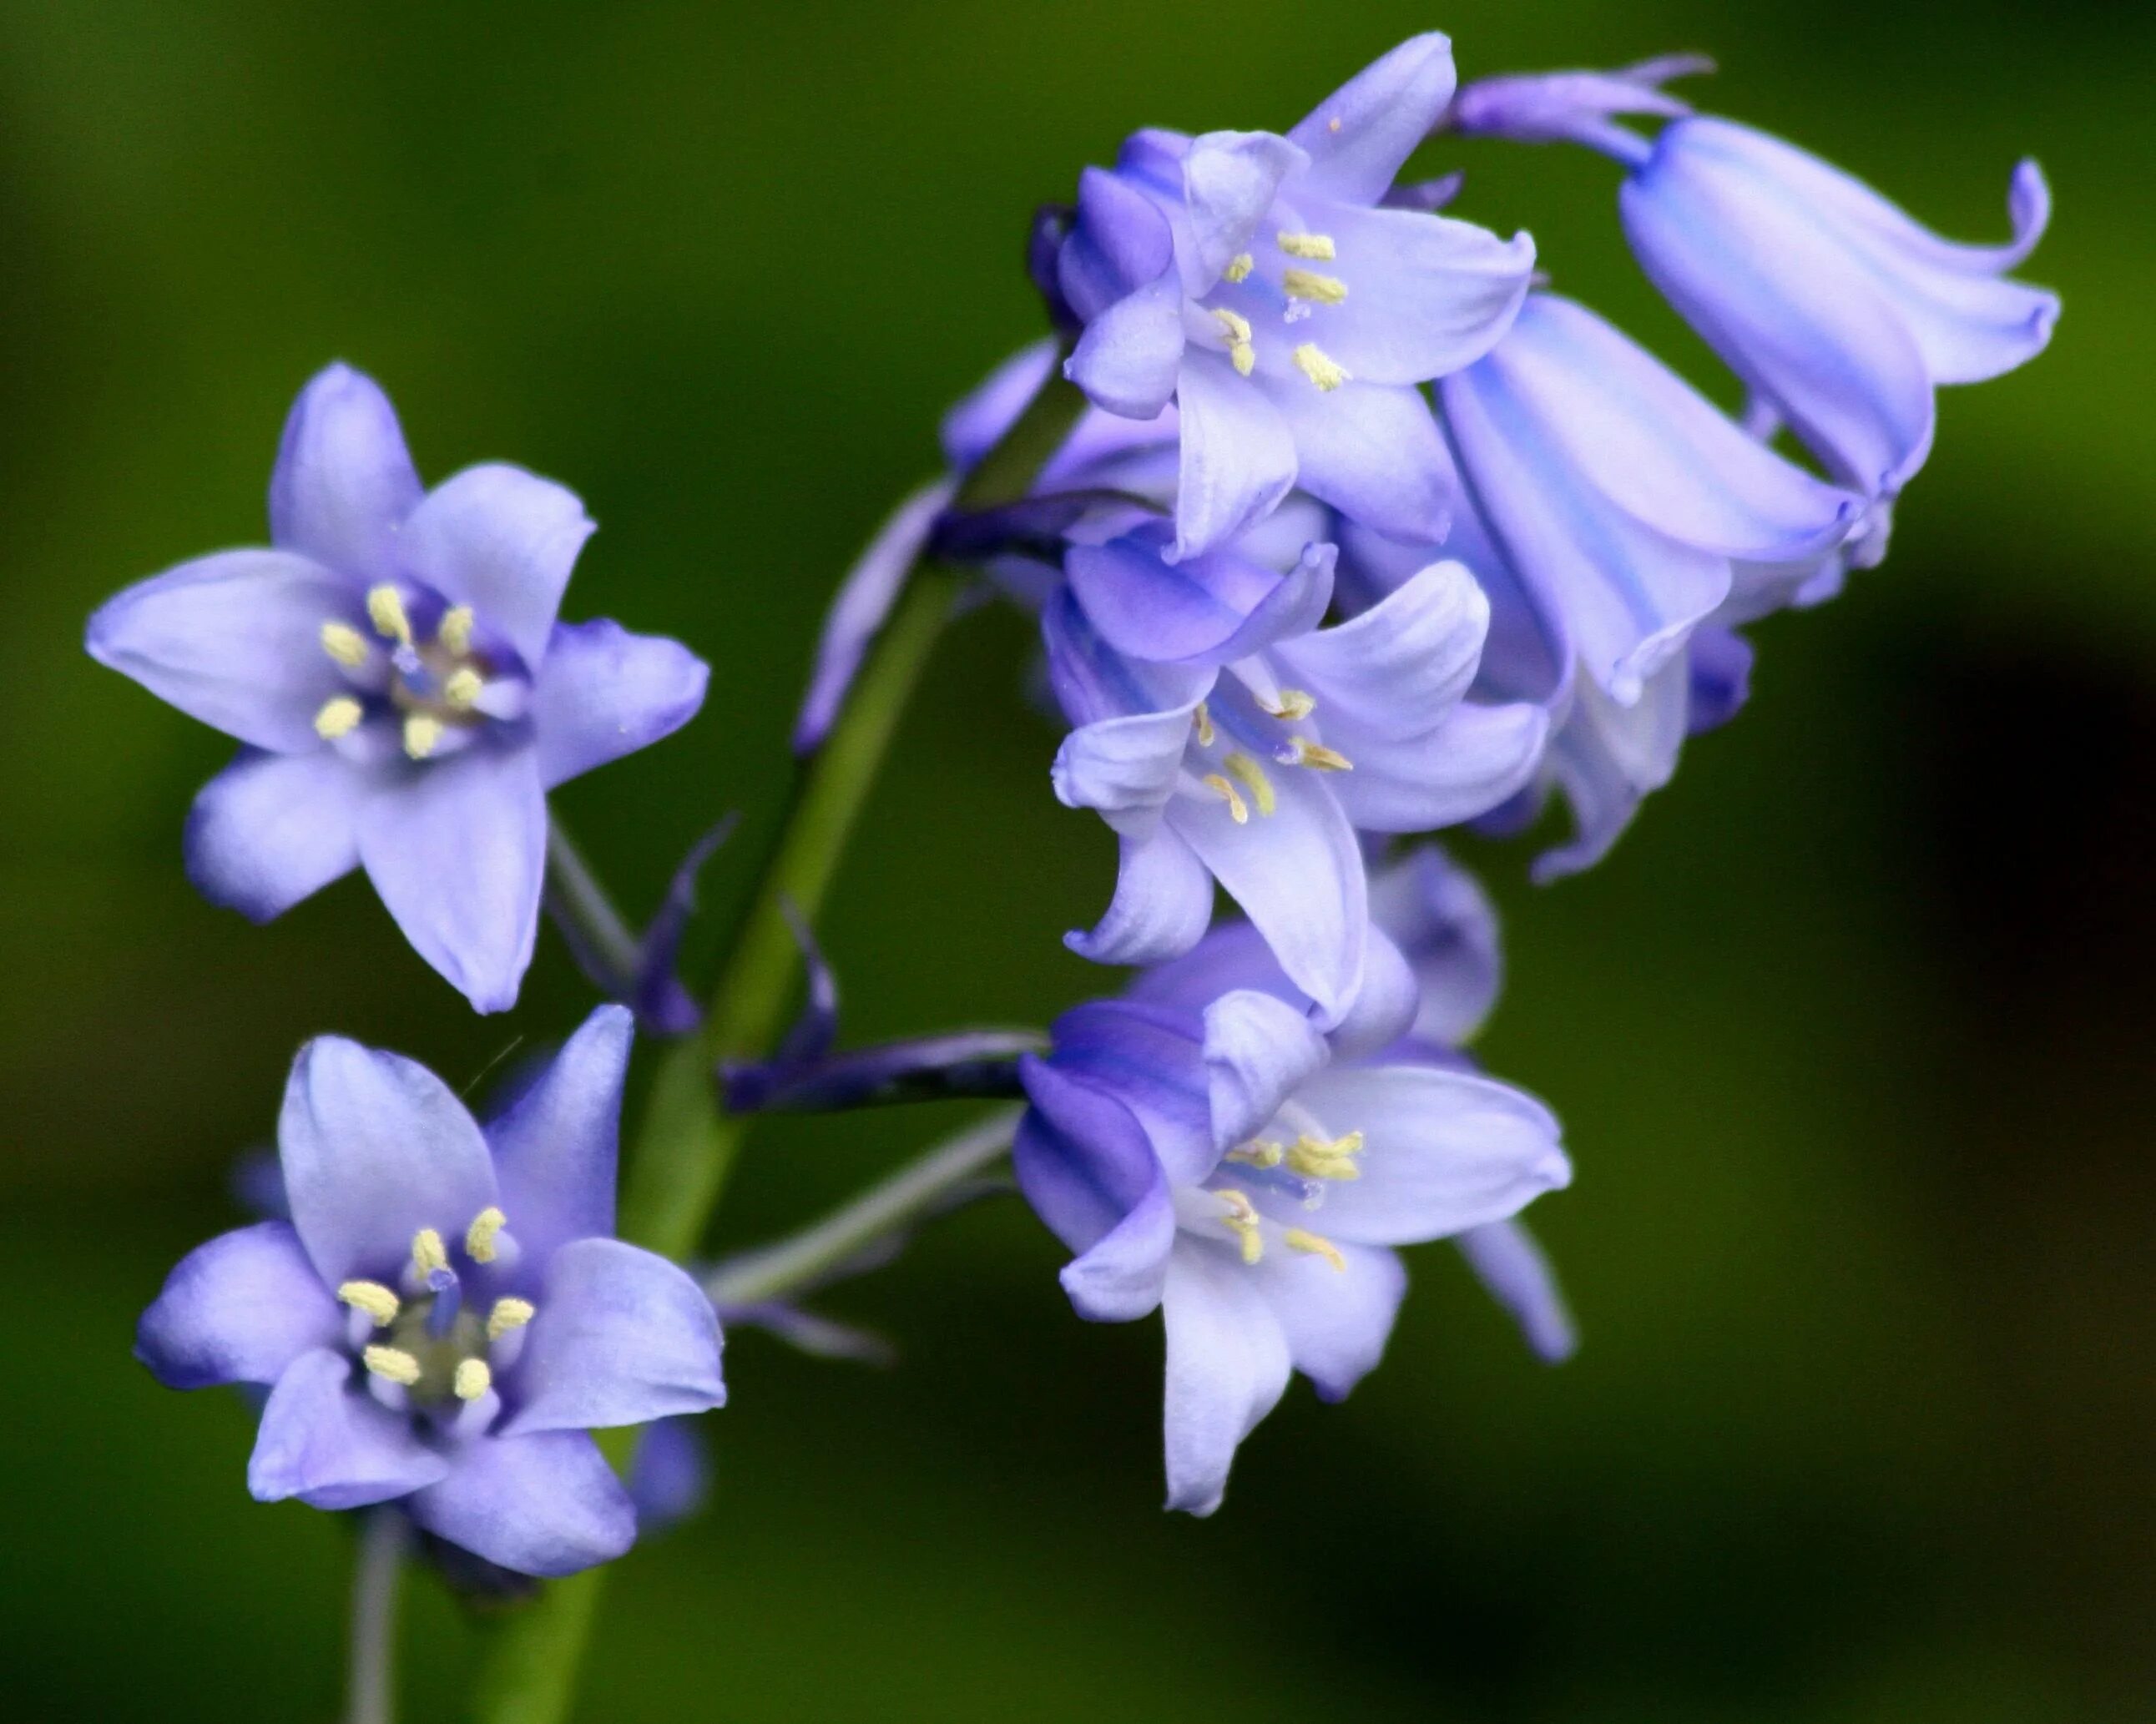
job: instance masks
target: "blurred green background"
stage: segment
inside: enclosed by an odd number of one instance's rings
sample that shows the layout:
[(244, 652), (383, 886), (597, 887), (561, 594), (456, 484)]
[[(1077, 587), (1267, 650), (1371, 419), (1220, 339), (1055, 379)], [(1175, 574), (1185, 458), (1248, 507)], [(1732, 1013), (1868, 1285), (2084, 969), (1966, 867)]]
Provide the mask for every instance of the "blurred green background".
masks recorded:
[[(244, 1496), (249, 1417), (233, 1397), (162, 1393), (127, 1357), (132, 1318), (184, 1249), (230, 1221), (229, 1158), (267, 1136), (295, 1045), (331, 1028), (413, 1053), (461, 1082), (522, 1036), (560, 1034), (588, 998), (551, 932), (515, 1017), (480, 1021), (412, 957), (357, 880), (259, 932), (192, 896), (177, 867), (182, 813), (226, 745), (80, 655), (81, 620), (109, 591), (191, 553), (263, 537), (263, 487), (290, 396), (333, 357), (382, 379), (429, 477), (504, 455), (574, 485), (599, 521), (568, 608), (685, 638), (714, 664), (710, 704), (684, 736), (567, 790), (557, 806), (639, 911), (695, 833), (730, 806), (749, 823), (706, 895), (722, 912), (770, 820), (808, 644), (839, 572), (895, 495), (930, 471), (937, 412), (1039, 322), (1017, 262), (1028, 213), (1136, 124), (1284, 126), (1377, 51), (1433, 23), (1452, 31), (1464, 74), (1708, 49), (1726, 68), (1701, 98), (1820, 148), (1958, 237), (1996, 237), (2011, 161), (2041, 156), (2061, 212), (2030, 273), (2067, 296), (2055, 349), (2020, 376), (1945, 398), (1938, 452), (1902, 508), (1893, 557), (1834, 607), (1765, 626), (1753, 710), (1701, 744), (1604, 867), (1544, 892), (1522, 885), (1525, 846), (1475, 849), (1507, 913), (1512, 979), (1485, 1053), (1566, 1117), (1579, 1182), (1535, 1213), (1579, 1312), (1586, 1346), (1567, 1368), (1537, 1367), (1445, 1247), (1425, 1249), (1388, 1367), (1337, 1409), (1297, 1388), (1245, 1450), (1226, 1511), (1206, 1524), (1159, 1512), (1158, 1328), (1081, 1326), (1055, 1285), (1060, 1253), (1015, 1203), (971, 1210), (831, 1305), (901, 1343), (895, 1373), (811, 1364), (753, 1335), (735, 1342), (711, 1511), (615, 1575), (583, 1716), (596, 1720), (1419, 1720), (1865, 1724), (2148, 1718), (2156, 1681), (2156, 1310), (2149, 1298), (2156, 676), (2148, 100), (2156, 15), (2093, 5), (1671, 0), (1606, 3), (852, 3), (783, 7), (12, 0), (0, 8), (0, 471), (11, 658), (0, 682), (0, 1354), (11, 1409), (0, 1425), (0, 1705), (14, 1719), (326, 1720), (337, 1706), (347, 1539), (333, 1518)], [(860, 1037), (976, 1019), (1035, 1023), (1103, 980), (1057, 945), (1106, 899), (1111, 841), (1046, 793), (1052, 736), (1018, 698), (1024, 624), (983, 613), (948, 644), (824, 921)], [(1727, 397), (1726, 382), (1632, 273), (1614, 224), (1614, 171), (1581, 151), (1466, 150), (1468, 215), (1535, 231), (1547, 268)], [(742, 1244), (795, 1224), (948, 1123), (935, 1113), (769, 1127), (741, 1170), (717, 1239)], [(409, 1593), (408, 1716), (456, 1716), (475, 1646), (456, 1604), (426, 1580)]]

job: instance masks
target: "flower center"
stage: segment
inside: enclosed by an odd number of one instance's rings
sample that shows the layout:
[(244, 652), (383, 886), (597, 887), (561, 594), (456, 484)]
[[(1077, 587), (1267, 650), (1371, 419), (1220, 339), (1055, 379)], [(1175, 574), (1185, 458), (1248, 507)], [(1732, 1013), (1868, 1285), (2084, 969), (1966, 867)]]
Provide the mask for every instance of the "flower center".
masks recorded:
[[(537, 1313), (531, 1301), (511, 1296), (496, 1298), (484, 1316), (465, 1299), (465, 1287), (438, 1231), (423, 1228), (413, 1236), (409, 1262), (401, 1278), (402, 1293), (381, 1282), (355, 1280), (340, 1285), (336, 1296), (353, 1311), (353, 1339), (376, 1398), (395, 1410), (418, 1409), (451, 1414), (456, 1422), (490, 1423), (500, 1404), (492, 1388), (495, 1372), (512, 1362), (522, 1344), (521, 1332)], [(490, 1206), (474, 1219), (462, 1241), (468, 1268), (513, 1260), (515, 1246), (501, 1211)]]
[(404, 752), (413, 760), (427, 759), (493, 717), (506, 716), (506, 680), (475, 646), (475, 616), (470, 606), (444, 608), (430, 637), (416, 633), (405, 596), (395, 584), (383, 583), (369, 589), (365, 603), (372, 635), (336, 618), (323, 623), (319, 637), (324, 651), (355, 684), (355, 692), (331, 698), (317, 712), (314, 726), (325, 741), (335, 741), (357, 731), (374, 709), (394, 719)]
[(1178, 1224), (1193, 1232), (1232, 1243), (1245, 1265), (1259, 1265), (1272, 1245), (1323, 1259), (1334, 1270), (1345, 1271), (1346, 1259), (1334, 1242), (1316, 1231), (1281, 1223), (1260, 1208), (1259, 1197), (1287, 1197), (1311, 1212), (1321, 1208), (1331, 1184), (1359, 1179), (1366, 1139), (1360, 1131), (1334, 1137), (1301, 1106), (1285, 1103), (1274, 1123), (1281, 1136), (1256, 1137), (1228, 1152), (1214, 1183), (1187, 1194), (1178, 1202)]
[[(1349, 296), (1349, 284), (1339, 275), (1307, 267), (1310, 263), (1330, 263), (1337, 256), (1336, 241), (1329, 234), (1282, 229), (1276, 233), (1276, 246), (1283, 257), (1295, 261), (1260, 274), (1256, 254), (1240, 252), (1224, 267), (1221, 278), (1241, 307), (1207, 306), (1222, 349), (1240, 376), (1250, 377), (1259, 361), (1258, 339), (1250, 315), (1263, 303), (1279, 305), (1281, 323), (1291, 326), (1308, 320), (1317, 309), (1342, 305)], [(1293, 366), (1319, 393), (1331, 393), (1353, 377), (1312, 341), (1295, 344), (1288, 357)]]
[[(1276, 789), (1254, 753), (1222, 744), (1222, 731), (1229, 721), (1226, 713), (1217, 721), (1209, 702), (1200, 701), (1193, 714), (1193, 775), (1205, 791), (1225, 803), (1235, 824), (1247, 824), (1254, 810), (1260, 818), (1274, 815), (1278, 805)], [(1276, 765), (1332, 772), (1353, 771), (1353, 764), (1345, 756), (1299, 732), (1290, 732), (1270, 752)], [(1301, 690), (1286, 689), (1267, 695), (1253, 695), (1251, 703), (1265, 719), (1284, 725), (1297, 724), (1310, 717), (1317, 708), (1314, 696)]]

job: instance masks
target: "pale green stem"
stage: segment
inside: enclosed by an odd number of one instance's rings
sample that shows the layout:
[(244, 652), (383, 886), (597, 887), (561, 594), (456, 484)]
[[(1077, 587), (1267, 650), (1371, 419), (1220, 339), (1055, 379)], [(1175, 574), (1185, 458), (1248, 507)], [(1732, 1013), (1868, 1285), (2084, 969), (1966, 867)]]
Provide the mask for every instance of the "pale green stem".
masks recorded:
[(1009, 1149), (1022, 1110), (1005, 1106), (968, 1126), (804, 1230), (726, 1265), (706, 1278), (706, 1290), (716, 1305), (745, 1305), (787, 1296), (808, 1287), (878, 1240), (916, 1220), (947, 1195), (993, 1164)]
[[(899, 601), (875, 641), (832, 732), (798, 780), (776, 846), (735, 938), (701, 1030), (670, 1045), (661, 1057), (637, 1137), (620, 1212), (621, 1236), (677, 1260), (694, 1252), (706, 1230), (748, 1121), (721, 1112), (713, 1070), (720, 1058), (761, 1058), (776, 1044), (800, 966), (786, 907), (814, 919), (902, 716), (968, 577), (924, 561), (911, 569)], [(605, 1571), (598, 1568), (556, 1583), (498, 1631), (476, 1683), (474, 1716), (479, 1724), (560, 1724), (567, 1717)], [(967, 477), (952, 504), (956, 511), (980, 511), (1020, 500), (1083, 411), (1084, 399), (1057, 369), (998, 444)], [(633, 1434), (607, 1434), (601, 1444), (619, 1466), (633, 1448)]]
[(403, 1512), (385, 1506), (364, 1511), (355, 1557), (346, 1724), (394, 1724), (394, 1631), (397, 1597), (409, 1529)]

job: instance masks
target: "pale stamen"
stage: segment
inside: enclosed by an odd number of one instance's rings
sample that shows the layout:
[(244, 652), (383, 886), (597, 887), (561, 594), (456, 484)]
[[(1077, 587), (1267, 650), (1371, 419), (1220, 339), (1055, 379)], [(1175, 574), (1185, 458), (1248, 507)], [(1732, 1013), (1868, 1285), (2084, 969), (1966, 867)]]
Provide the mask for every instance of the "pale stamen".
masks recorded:
[(1273, 787), (1258, 762), (1247, 755), (1239, 752), (1228, 755), (1223, 761), (1224, 767), (1245, 786), (1260, 816), (1267, 818), (1276, 812), (1277, 805), (1276, 795)]
[(1297, 368), (1322, 393), (1329, 393), (1351, 379), (1351, 374), (1327, 356), (1315, 343), (1304, 343), (1294, 348), (1291, 357)]
[(314, 726), (319, 736), (326, 741), (334, 741), (352, 732), (362, 721), (363, 708), (358, 700), (349, 696), (336, 696), (326, 702), (315, 716)]
[(499, 1341), (502, 1337), (530, 1323), (536, 1315), (536, 1307), (528, 1301), (511, 1296), (496, 1300), (486, 1322), (486, 1331), (489, 1341)]
[(1212, 773), (1205, 776), (1202, 782), (1227, 803), (1231, 819), (1238, 825), (1246, 824), (1250, 818), (1248, 807), (1235, 785), (1220, 773)]
[(346, 623), (334, 620), (322, 623), (320, 632), (320, 640), (324, 651), (333, 661), (347, 669), (357, 669), (367, 663), (371, 649), (364, 636), (356, 629)]
[(1248, 279), (1255, 267), (1255, 259), (1252, 254), (1244, 251), (1231, 258), (1223, 271), (1224, 279), (1232, 284), (1239, 284)]
[(1333, 1242), (1322, 1235), (1299, 1229), (1286, 1229), (1282, 1235), (1283, 1243), (1296, 1252), (1322, 1257), (1336, 1272), (1343, 1272), (1348, 1268), (1344, 1255)]
[(421, 1364), (414, 1356), (401, 1349), (381, 1345), (370, 1345), (363, 1350), (362, 1362), (371, 1373), (401, 1386), (409, 1387), (418, 1383), (422, 1373)]
[(1288, 255), (1309, 260), (1323, 261), (1333, 260), (1337, 254), (1335, 242), (1331, 236), (1319, 233), (1281, 231), (1276, 234), (1276, 243), (1280, 249)]
[(1277, 752), (1275, 757), (1281, 764), (1323, 771), (1344, 772), (1353, 770), (1352, 762), (1338, 752), (1301, 736), (1290, 737), (1287, 746)]
[(452, 1383), (453, 1392), (458, 1399), (467, 1402), (474, 1401), (487, 1393), (491, 1385), (491, 1371), (485, 1361), (475, 1357), (465, 1357), (456, 1365)]
[(397, 1319), (402, 1303), (392, 1290), (378, 1283), (364, 1280), (349, 1280), (340, 1285), (336, 1294), (340, 1301), (366, 1314), (377, 1327), (388, 1327)]
[(1317, 304), (1337, 305), (1344, 301), (1348, 295), (1348, 285), (1338, 278), (1296, 268), (1290, 268), (1283, 272), (1282, 286), (1290, 297)]
[(474, 1262), (483, 1264), (493, 1263), (497, 1255), (496, 1239), (507, 1223), (506, 1216), (499, 1207), (489, 1206), (479, 1213), (468, 1229), (465, 1242), (466, 1253)]
[(379, 635), (409, 646), (413, 639), (411, 625), (402, 596), (395, 587), (386, 583), (372, 588), (366, 598), (369, 618)]

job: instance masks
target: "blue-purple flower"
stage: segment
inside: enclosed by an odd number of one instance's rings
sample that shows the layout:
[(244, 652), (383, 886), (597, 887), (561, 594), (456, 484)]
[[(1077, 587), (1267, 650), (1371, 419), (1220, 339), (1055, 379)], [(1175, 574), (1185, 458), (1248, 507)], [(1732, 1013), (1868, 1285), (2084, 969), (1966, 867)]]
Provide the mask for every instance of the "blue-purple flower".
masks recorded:
[(1058, 258), (1058, 287), (1084, 331), (1065, 370), (1096, 405), (1114, 414), (1150, 420), (1173, 400), (1180, 411), (1180, 464), (1171, 561), (1216, 549), (1270, 511), (1295, 485), (1399, 537), (1441, 537), (1449, 504), (1422, 456), (1436, 439), (1419, 385), (1474, 361), (1502, 334), (1527, 288), (1534, 249), (1525, 235), (1502, 243), (1485, 230), (1417, 208), (1383, 207), (1397, 171), (1444, 112), (1455, 84), (1449, 42), (1435, 33), (1413, 38), (1365, 69), (1287, 133), (1139, 131), (1109, 170), (1088, 169), (1081, 182), (1075, 225)]
[[(1564, 137), (1604, 151), (1629, 168), (1620, 204), (1626, 235), (1646, 275), (1753, 391), (1762, 408), (1785, 421), (1839, 480), (1874, 499), (1892, 499), (1924, 462), (1933, 436), (1937, 386), (1989, 380), (2019, 367), (2047, 346), (2060, 307), (2055, 294), (2007, 278), (2031, 254), (2049, 219), (2049, 191), (2035, 162), (2021, 162), (2010, 182), (2010, 242), (1991, 247), (1946, 242), (1856, 179), (1794, 146), (1727, 120), (1697, 115), (1658, 88), (1661, 80), (1701, 64), (1672, 60), (1614, 73), (1498, 79), (1461, 92), (1451, 119), (1455, 128), (1540, 141)], [(1669, 118), (1651, 142), (1614, 120), (1629, 112)]]
[(320, 373), (299, 397), (286, 425), (269, 495), (272, 547), (215, 552), (125, 590), (92, 617), (86, 642), (91, 655), (246, 746), (198, 798), (185, 834), (188, 873), (207, 897), (264, 921), (359, 865), (417, 951), (484, 1012), (512, 1004), (535, 942), (547, 842), (546, 793), (555, 785), (667, 736), (695, 714), (704, 695), (706, 667), (676, 642), (629, 634), (608, 620), (563, 624), (557, 613), (578, 552), (593, 527), (573, 493), (502, 463), (471, 467), (424, 493), (389, 401), (372, 379), (339, 364)]
[(503, 1568), (542, 1577), (565, 1574), (621, 1555), (635, 1538), (636, 1511), (588, 1432), (700, 1412), (721, 1404), (721, 1336), (711, 1304), (690, 1275), (661, 1258), (613, 1238), (618, 1121), (633, 1020), (623, 1008), (598, 1009), (507, 1111), (482, 1127), (442, 1080), (412, 1061), (329, 1036), (307, 1044), (294, 1065), (279, 1126), (279, 1153), (290, 1219), (263, 1222), (216, 1238), (182, 1260), (140, 1322), (136, 1353), (167, 1386), (257, 1385), (269, 1391), (248, 1475), (253, 1495), (339, 1511), (395, 1501), (424, 1529)]
[(1142, 998), (1083, 1005), (1057, 1021), (1051, 1054), (1024, 1064), (1030, 1106), (1014, 1145), (1014, 1166), (1029, 1202), (1075, 1255), (1061, 1280), (1082, 1317), (1114, 1322), (1163, 1312), (1168, 1348), (1164, 1426), (1169, 1506), (1208, 1514), (1219, 1504), (1235, 1449), (1300, 1371), (1327, 1400), (1340, 1399), (1379, 1360), (1406, 1284), (1394, 1246), (1457, 1234), (1510, 1218), (1535, 1196), (1569, 1182), (1556, 1122), (1539, 1102), (1409, 1043), (1364, 1060), (1337, 1060), (1292, 988), (1255, 987), (1214, 992), (1227, 967), (1209, 952), (1177, 973), (1146, 979)]

